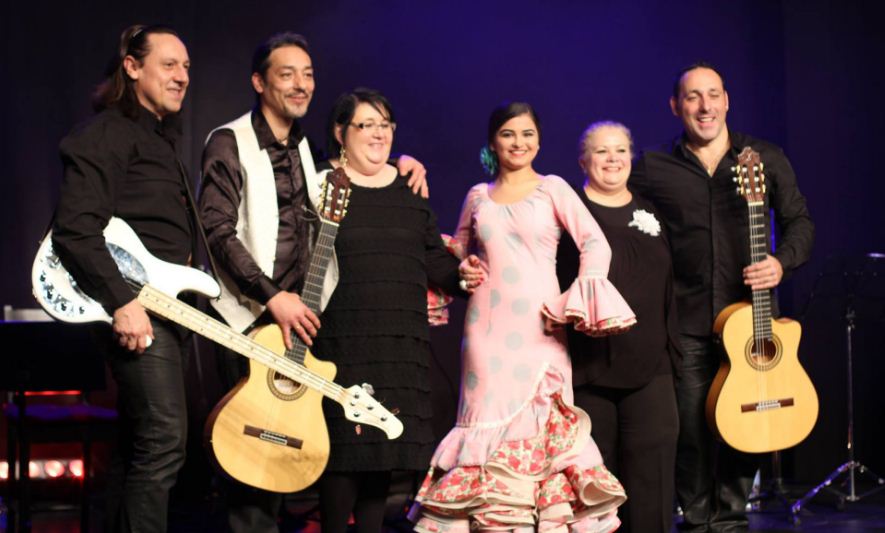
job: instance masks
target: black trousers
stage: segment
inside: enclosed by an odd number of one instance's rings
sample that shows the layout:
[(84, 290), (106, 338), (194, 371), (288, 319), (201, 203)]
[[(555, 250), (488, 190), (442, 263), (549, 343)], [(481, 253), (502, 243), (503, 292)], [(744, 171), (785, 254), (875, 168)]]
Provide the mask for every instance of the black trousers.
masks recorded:
[(319, 481), (319, 489), (322, 533), (346, 533), (349, 517), (353, 515), (357, 533), (381, 533), (391, 481), (391, 471), (379, 471), (377, 472), (325, 472)]
[(759, 465), (758, 456), (740, 452), (716, 440), (709, 429), (705, 415), (705, 403), (710, 386), (720, 364), (723, 348), (710, 337), (697, 337), (684, 335), (680, 339), (684, 354), (682, 372), (676, 385), (680, 422), (680, 431), (677, 452), (676, 484), (677, 496), (684, 514), (680, 530), (696, 532), (739, 532), (748, 530), (748, 522), (745, 509), (754, 474)]
[(108, 486), (106, 530), (118, 532), (165, 532), (167, 528), (169, 493), (185, 460), (187, 432), (187, 415), (184, 378), (188, 354), (183, 332), (167, 322), (151, 318), (155, 338), (151, 346), (141, 355), (108, 343), (108, 363), (118, 387), (118, 407), (120, 418), (120, 437), (109, 476)]
[(575, 387), (575, 404), (589, 413), (592, 423), (591, 435), (599, 447), (606, 465), (619, 479), (625, 488), (628, 500), (618, 513), (624, 525), (619, 531), (642, 533), (669, 533), (672, 526), (674, 489), (674, 467), (679, 423), (673, 379), (670, 374), (656, 376), (645, 386), (633, 389), (620, 389), (586, 385)]

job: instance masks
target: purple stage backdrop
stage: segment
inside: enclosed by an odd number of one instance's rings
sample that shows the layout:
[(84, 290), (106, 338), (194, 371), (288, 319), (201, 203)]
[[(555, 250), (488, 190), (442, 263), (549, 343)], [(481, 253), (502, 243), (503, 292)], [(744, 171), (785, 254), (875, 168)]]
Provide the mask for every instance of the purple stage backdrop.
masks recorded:
[[(535, 104), (542, 121), (542, 148), (535, 168), (580, 183), (575, 142), (586, 123), (609, 117), (631, 126), (638, 148), (676, 136), (680, 126), (667, 107), (674, 74), (680, 67), (704, 58), (724, 71), (730, 98), (729, 126), (782, 145), (792, 162), (818, 228), (814, 256), (779, 292), (784, 312), (803, 317), (805, 332), (800, 354), (819, 391), (822, 413), (812, 437), (787, 455), (786, 474), (800, 481), (815, 481), (844, 460), (846, 378), (843, 317), (847, 291), (857, 293), (857, 335), (855, 339), (857, 457), (879, 472), (885, 471), (882, 388), (885, 335), (885, 261), (862, 260), (866, 252), (885, 252), (885, 187), (877, 161), (883, 146), (885, 44), (878, 1), (750, 0), (737, 2), (683, 1), (422, 2), (402, 1), (233, 2), (72, 2), (61, 4), (15, 1), (3, 3), (0, 27), (4, 47), (0, 101), (6, 102), (0, 147), (5, 170), (2, 215), (0, 303), (31, 307), (29, 265), (55, 205), (61, 172), (57, 149), (60, 138), (74, 125), (90, 115), (89, 97), (124, 26), (138, 22), (165, 22), (178, 29), (189, 48), (192, 63), (191, 83), (184, 111), (186, 160), (196, 182), (201, 146), (209, 131), (251, 107), (250, 58), (255, 45), (274, 31), (295, 30), (309, 38), (318, 87), (304, 126), (317, 144), (324, 143), (324, 126), (332, 100), (341, 92), (359, 85), (377, 88), (389, 97), (399, 117), (394, 149), (420, 159), (428, 167), (432, 201), (444, 230), (452, 231), (467, 188), (483, 178), (478, 160), (490, 109), (504, 99), (523, 99)], [(462, 304), (455, 305), (454, 325), (435, 330), (437, 422), (440, 433), (452, 423), (455, 410)], [(192, 414), (196, 424), (218, 397), (211, 348), (203, 344), (196, 365), (192, 365)]]

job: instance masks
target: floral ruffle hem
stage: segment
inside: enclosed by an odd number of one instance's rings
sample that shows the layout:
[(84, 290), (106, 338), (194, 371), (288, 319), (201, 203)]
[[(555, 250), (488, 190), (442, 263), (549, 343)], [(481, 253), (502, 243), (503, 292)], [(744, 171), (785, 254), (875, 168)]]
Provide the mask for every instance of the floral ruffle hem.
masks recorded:
[(447, 533), (466, 533), (479, 530), (500, 531), (536, 531), (548, 533), (613, 532), (620, 524), (615, 511), (627, 498), (620, 483), (598, 460), (598, 453), (590, 437), (590, 418), (582, 409), (567, 405), (558, 393), (552, 397), (553, 405), (543, 431), (529, 439), (503, 442), (482, 466), (458, 466), (447, 471), (432, 466), (420, 489), (410, 515), (418, 532)]

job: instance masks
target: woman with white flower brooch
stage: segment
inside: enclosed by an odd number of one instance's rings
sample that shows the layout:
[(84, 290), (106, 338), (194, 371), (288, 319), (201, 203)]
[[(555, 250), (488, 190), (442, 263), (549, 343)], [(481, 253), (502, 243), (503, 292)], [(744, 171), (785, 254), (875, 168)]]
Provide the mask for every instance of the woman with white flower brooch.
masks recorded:
[[(588, 178), (579, 195), (602, 229), (612, 249), (612, 256), (609, 278), (636, 313), (637, 325), (622, 335), (604, 338), (589, 338), (573, 331), (569, 331), (569, 349), (572, 360), (575, 404), (591, 414), (593, 422), (591, 433), (600, 448), (605, 463), (623, 483), (629, 499), (619, 511), (623, 531), (646, 532), (669, 532), (671, 528), (676, 444), (678, 432), (678, 419), (673, 374), (678, 371), (681, 355), (676, 340), (676, 322), (672, 283), (672, 269), (668, 243), (651, 203), (631, 193), (626, 186), (631, 169), (632, 139), (629, 130), (620, 123), (606, 121), (593, 123), (582, 134), (579, 145), (579, 164)], [(560, 246), (560, 280), (572, 279), (574, 273), (566, 271), (574, 262), (574, 247), (565, 242)]]

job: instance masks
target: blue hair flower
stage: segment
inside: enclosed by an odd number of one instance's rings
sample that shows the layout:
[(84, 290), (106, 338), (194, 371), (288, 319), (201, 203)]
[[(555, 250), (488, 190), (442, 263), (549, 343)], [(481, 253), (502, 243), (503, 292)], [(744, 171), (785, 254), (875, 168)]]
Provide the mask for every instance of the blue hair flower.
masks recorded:
[(490, 176), (495, 176), (498, 168), (498, 159), (496, 154), (490, 150), (489, 146), (487, 145), (480, 150), (480, 161), (486, 173)]

